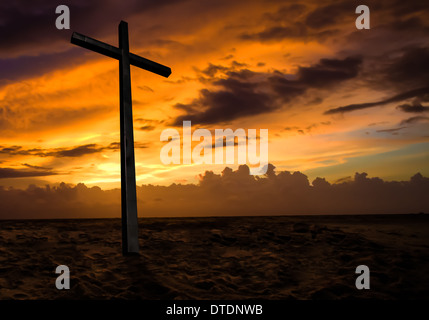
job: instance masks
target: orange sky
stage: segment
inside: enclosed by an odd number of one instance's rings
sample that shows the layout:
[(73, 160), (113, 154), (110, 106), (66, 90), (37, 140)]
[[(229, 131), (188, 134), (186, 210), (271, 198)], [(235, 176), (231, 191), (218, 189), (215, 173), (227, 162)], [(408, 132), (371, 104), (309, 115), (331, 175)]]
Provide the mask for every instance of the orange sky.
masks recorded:
[[(356, 30), (354, 5), (347, 1), (191, 1), (162, 1), (145, 5), (135, 1), (96, 1), (90, 5), (70, 0), (71, 30), (56, 30), (55, 25), (55, 3), (33, 1), (30, 6), (14, 2), (0, 5), (0, 23), (2, 42), (0, 49), (0, 186), (25, 188), (30, 184), (41, 186), (63, 182), (112, 189), (120, 186), (119, 135), (119, 95), (118, 62), (69, 43), (71, 32), (76, 31), (116, 46), (118, 21), (125, 20), (129, 23), (130, 51), (171, 67), (172, 75), (166, 79), (132, 66), (132, 84), (137, 184), (169, 185), (173, 183), (199, 183), (198, 175), (210, 169), (218, 174), (227, 165), (164, 165), (160, 160), (160, 133), (167, 128), (182, 129), (178, 124), (184, 119), (191, 120), (194, 128), (220, 128), (269, 129), (269, 161), (280, 171), (301, 171), (310, 178), (325, 177), (330, 183), (362, 171), (387, 180), (407, 179), (417, 172), (429, 177), (429, 138), (428, 85), (429, 33), (427, 4), (419, 1), (371, 1), (371, 30)], [(375, 103), (370, 106), (338, 112), (325, 113), (337, 107)]]

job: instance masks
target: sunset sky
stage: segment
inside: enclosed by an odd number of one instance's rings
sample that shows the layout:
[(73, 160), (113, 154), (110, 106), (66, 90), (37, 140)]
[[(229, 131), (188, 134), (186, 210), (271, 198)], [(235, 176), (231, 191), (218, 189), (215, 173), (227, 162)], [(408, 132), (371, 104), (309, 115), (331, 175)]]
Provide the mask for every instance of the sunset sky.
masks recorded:
[[(137, 185), (198, 184), (206, 170), (219, 174), (228, 165), (164, 165), (160, 160), (160, 151), (165, 142), (159, 141), (162, 130), (173, 127), (181, 131), (182, 120), (192, 120), (192, 129), (207, 128), (212, 132), (216, 129), (269, 129), (269, 161), (278, 171), (303, 172), (311, 181), (320, 176), (332, 183), (353, 179), (356, 171), (386, 180), (407, 180), (418, 172), (427, 177), (429, 172), (429, 11), (426, 1), (278, 1), (199, 1), (195, 0), (173, 1), (65, 1), (3, 1), (0, 6), (0, 187), (25, 190), (31, 183), (37, 186), (82, 183), (89, 187), (97, 186), (104, 190), (120, 187), (119, 131), (119, 98), (118, 61), (70, 44), (71, 33), (75, 31), (116, 46), (118, 42), (117, 28), (121, 19), (128, 22), (131, 52), (168, 66), (173, 70), (171, 76), (167, 79), (135, 67), (131, 67)], [(61, 4), (69, 5), (71, 15), (71, 30), (57, 30), (55, 8)], [(370, 7), (370, 30), (357, 30), (355, 9), (361, 3)], [(238, 163), (229, 166), (236, 171)]]

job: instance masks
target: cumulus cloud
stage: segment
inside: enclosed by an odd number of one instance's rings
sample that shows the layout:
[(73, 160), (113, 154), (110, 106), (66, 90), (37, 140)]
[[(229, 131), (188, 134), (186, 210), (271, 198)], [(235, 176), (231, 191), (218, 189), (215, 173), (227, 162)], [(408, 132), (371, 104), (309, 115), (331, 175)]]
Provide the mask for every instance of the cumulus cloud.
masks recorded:
[[(276, 171), (273, 165), (269, 164), (267, 173), (261, 177), (249, 175), (249, 167), (243, 164), (235, 171), (227, 167), (219, 174), (209, 171), (201, 174), (199, 184), (161, 186), (143, 185), (137, 188), (139, 216), (208, 216), (318, 214), (377, 214), (429, 212), (429, 179), (417, 173), (407, 181), (385, 181), (379, 178), (371, 178), (365, 173), (356, 173), (353, 179), (348, 177), (331, 184), (323, 178), (317, 178), (311, 183), (306, 175), (299, 172)], [(62, 183), (58, 186), (37, 187), (33, 185), (24, 190), (0, 188), (0, 199), (2, 206), (0, 217), (4, 219), (21, 218), (69, 218), (120, 217), (120, 189), (102, 190), (97, 187), (90, 188), (82, 184), (74, 186)]]
[(25, 190), (0, 188), (0, 200), (2, 204), (2, 209), (0, 215), (0, 219), (17, 219), (24, 218), (28, 219), (59, 218), (112, 217), (117, 216), (120, 211), (120, 190), (110, 190), (104, 191), (97, 187), (89, 188), (82, 184), (73, 186), (62, 183), (58, 186), (52, 187), (48, 185), (43, 188), (31, 185)]

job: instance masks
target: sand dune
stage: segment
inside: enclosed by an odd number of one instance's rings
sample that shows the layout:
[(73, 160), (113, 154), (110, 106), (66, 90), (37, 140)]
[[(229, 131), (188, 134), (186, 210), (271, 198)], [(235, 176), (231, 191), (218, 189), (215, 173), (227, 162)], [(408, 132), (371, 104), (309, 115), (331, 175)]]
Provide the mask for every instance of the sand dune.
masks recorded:
[[(384, 215), (380, 216), (342, 216), (199, 218), (140, 219), (140, 238), (141, 252), (139, 256), (125, 257), (121, 255), (121, 223), (119, 219), (75, 220), (0, 221), (0, 299), (254, 299), (346, 299), (350, 298), (393, 299), (429, 299), (429, 215)], [(355, 286), (355, 267), (362, 263), (371, 269), (371, 290), (357, 290)], [(55, 268), (59, 265), (66, 265), (71, 269), (71, 290), (58, 290), (55, 286)]]

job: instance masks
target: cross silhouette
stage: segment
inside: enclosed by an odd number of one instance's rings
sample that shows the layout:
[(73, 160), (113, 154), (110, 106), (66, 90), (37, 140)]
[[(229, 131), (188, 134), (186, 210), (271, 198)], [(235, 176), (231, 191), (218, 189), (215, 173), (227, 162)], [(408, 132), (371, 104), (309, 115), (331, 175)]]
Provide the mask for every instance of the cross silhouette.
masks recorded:
[(128, 25), (125, 21), (121, 21), (118, 28), (119, 34), (119, 48), (110, 45), (75, 32), (72, 34), (71, 43), (107, 56), (119, 60), (120, 94), (120, 143), (121, 165), (121, 195), (122, 217), (122, 251), (124, 255), (133, 254), (138, 254), (139, 250), (136, 190), (135, 163), (134, 150), (133, 125), (130, 70), (130, 64), (162, 76), (167, 77), (172, 73), (170, 68), (139, 56), (129, 52)]

